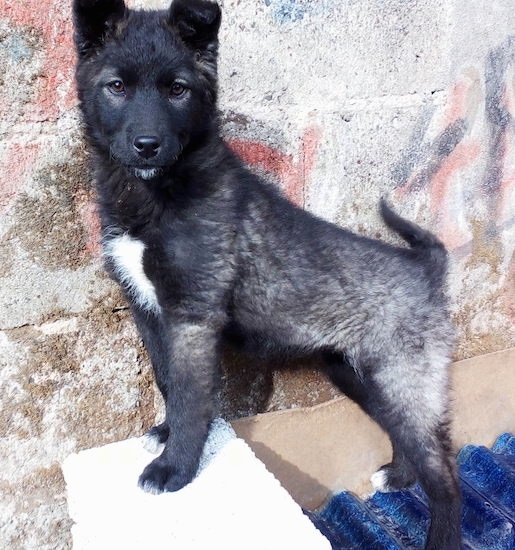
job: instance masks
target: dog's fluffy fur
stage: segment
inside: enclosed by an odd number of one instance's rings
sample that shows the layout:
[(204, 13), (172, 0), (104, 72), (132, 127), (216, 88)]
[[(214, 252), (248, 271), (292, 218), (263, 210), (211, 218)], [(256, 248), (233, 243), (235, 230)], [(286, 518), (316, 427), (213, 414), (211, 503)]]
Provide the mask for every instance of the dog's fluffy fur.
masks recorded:
[(221, 343), (226, 336), (251, 349), (263, 348), (290, 354), (315, 353), (322, 357), (329, 378), (376, 420), (392, 438), (394, 459), (373, 477), (375, 485), (384, 491), (401, 488), (418, 479), (427, 493), (432, 518), (426, 549), (457, 550), (460, 538), (460, 498), (448, 431), (448, 365), (453, 333), (442, 288), (448, 259), (442, 245), (434, 236), (397, 215), (383, 202), (380, 209), (384, 222), (407, 241), (408, 247), (396, 247), (350, 233), (299, 209), (246, 169), (220, 138), (217, 117), (217, 37), (221, 14), (217, 4), (203, 0), (175, 0), (168, 11), (131, 11), (119, 0), (74, 0), (75, 39), (78, 55), (77, 80), (80, 105), (92, 154), (106, 265), (123, 288), (152, 361), (156, 380), (166, 404), (166, 421), (150, 433), (165, 445), (163, 453), (142, 472), (139, 485), (151, 492), (176, 491), (193, 479), (215, 409)]

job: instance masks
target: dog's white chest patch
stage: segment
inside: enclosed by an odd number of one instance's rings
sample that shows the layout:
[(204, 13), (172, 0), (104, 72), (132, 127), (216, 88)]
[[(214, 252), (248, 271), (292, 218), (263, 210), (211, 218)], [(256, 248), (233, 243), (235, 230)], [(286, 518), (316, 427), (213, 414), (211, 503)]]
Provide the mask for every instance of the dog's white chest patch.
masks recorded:
[(150, 311), (159, 312), (160, 308), (154, 286), (145, 273), (143, 267), (143, 256), (145, 248), (145, 244), (139, 240), (131, 237), (127, 233), (110, 239), (104, 243), (104, 255), (112, 260), (116, 274), (122, 284), (126, 287), (137, 303), (142, 308)]

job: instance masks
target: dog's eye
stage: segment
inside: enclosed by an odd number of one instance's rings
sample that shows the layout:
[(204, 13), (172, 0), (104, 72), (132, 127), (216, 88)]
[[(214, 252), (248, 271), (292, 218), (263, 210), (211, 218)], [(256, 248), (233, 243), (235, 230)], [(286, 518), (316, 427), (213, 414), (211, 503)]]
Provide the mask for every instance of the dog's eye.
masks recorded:
[(174, 82), (171, 87), (170, 90), (170, 97), (173, 98), (178, 98), (182, 96), (186, 93), (187, 89), (185, 85), (180, 82)]
[(110, 83), (109, 83), (107, 87), (108, 87), (109, 91), (115, 95), (125, 95), (126, 90), (125, 87), (124, 83), (120, 80), (116, 80)]

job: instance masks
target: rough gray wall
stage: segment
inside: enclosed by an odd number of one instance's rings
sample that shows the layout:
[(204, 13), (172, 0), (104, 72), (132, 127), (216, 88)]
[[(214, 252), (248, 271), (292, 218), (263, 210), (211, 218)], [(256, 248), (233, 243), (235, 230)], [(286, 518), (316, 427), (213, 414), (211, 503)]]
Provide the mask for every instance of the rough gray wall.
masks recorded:
[[(450, 290), (459, 337), (457, 359), (514, 345), (514, 314), (515, 172), (514, 137), (515, 87), (515, 21), (512, 0), (225, 0), (220, 67), (223, 130), (232, 147), (256, 170), (276, 180), (293, 200), (326, 218), (369, 235), (387, 237), (375, 214), (378, 197), (387, 194), (399, 211), (437, 232), (451, 250)], [(143, 432), (160, 409), (147, 360), (118, 289), (104, 275), (99, 257), (98, 226), (76, 109), (69, 1), (63, 0), (0, 0), (0, 463), (0, 546), (4, 548), (67, 548), (70, 540), (60, 460), (73, 451)], [(231, 357), (227, 362), (227, 388), (224, 393), (224, 410), (229, 416), (319, 402), (334, 396), (333, 390), (303, 365), (274, 375), (263, 369), (253, 376), (250, 367)], [(167, 2), (140, 0), (139, 5), (152, 8)]]

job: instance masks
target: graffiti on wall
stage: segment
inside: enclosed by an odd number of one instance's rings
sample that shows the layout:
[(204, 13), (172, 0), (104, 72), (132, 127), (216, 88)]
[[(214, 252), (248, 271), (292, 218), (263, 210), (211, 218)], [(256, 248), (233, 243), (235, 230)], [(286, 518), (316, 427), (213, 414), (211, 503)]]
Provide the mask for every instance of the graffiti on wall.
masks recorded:
[(306, 128), (300, 139), (299, 152), (295, 155), (286, 153), (275, 147), (260, 142), (249, 140), (231, 139), (228, 143), (232, 150), (240, 156), (247, 164), (263, 170), (276, 177), (285, 195), (298, 205), (303, 206), (305, 202), (305, 192), (314, 164), (321, 134), (321, 130), (315, 124)]
[(302, 0), (264, 0), (265, 5), (271, 10), (271, 15), (277, 23), (282, 24), (295, 23), (301, 21), (308, 15), (316, 15), (330, 10), (341, 5), (342, 0), (326, 0), (322, 1)]
[[(17, 195), (24, 190), (31, 173), (38, 165), (45, 152), (44, 136), (27, 143), (27, 135), (34, 134), (34, 124), (55, 123), (61, 115), (69, 111), (75, 103), (73, 76), (73, 62), (72, 33), (68, 3), (51, 0), (29, 0), (22, 2), (15, 0), (0, 0), (0, 7), (2, 30), (0, 34), (0, 55), (5, 67), (0, 92), (0, 120), (3, 124), (2, 132), (10, 138), (8, 147), (4, 147), (0, 155), (0, 212), (5, 212), (12, 204)], [(49, 132), (56, 132), (55, 127), (50, 127)]]
[(271, 8), (274, 17), (279, 23), (294, 22), (302, 20), (306, 14), (313, 10), (313, 6), (318, 4), (314, 2), (308, 3), (297, 0), (264, 0), (266, 6)]
[[(73, 83), (73, 56), (72, 33), (68, 2), (55, 2), (55, 0), (0, 0), (2, 18), (8, 21), (19, 34), (19, 40), (7, 44), (8, 53), (16, 57), (20, 55), (20, 48), (16, 46), (25, 42), (32, 43), (36, 37), (42, 60), (41, 67), (34, 86), (35, 95), (24, 115), (25, 120), (34, 122), (55, 121), (58, 116), (72, 107), (75, 101)], [(0, 102), (0, 117), (13, 106), (9, 103)]]
[(391, 169), (398, 201), (409, 201), (419, 191), (428, 197), (433, 228), (450, 250), (454, 267), (453, 292), (457, 305), (458, 325), (464, 334), (459, 338), (460, 346), (467, 346), (462, 352), (471, 355), (513, 345), (513, 324), (515, 320), (515, 264), (514, 260), (515, 238), (515, 36), (510, 36), (489, 52), (482, 68), (470, 67), (462, 71), (449, 91), (448, 99), (442, 109), (429, 108), (421, 117), (414, 129), (411, 141), (404, 154)]
[[(462, 69), (450, 87), (444, 105), (433, 103), (423, 108), (404, 152), (391, 166), (391, 178), (398, 203), (407, 203), (412, 212), (414, 203), (424, 203), (431, 226), (445, 243), (453, 259), (453, 290), (459, 324), (466, 334), (460, 339), (468, 348), (457, 353), (476, 354), (511, 345), (509, 323), (515, 321), (515, 264), (513, 260), (515, 238), (515, 37), (509, 37), (487, 54), (483, 66), (474, 66)], [(232, 146), (248, 163), (273, 173), (280, 179), (287, 195), (299, 204), (304, 205), (305, 190), (309, 186), (312, 169), (324, 152), (317, 150), (322, 130), (314, 126), (307, 129), (299, 141), (299, 154), (291, 155), (263, 143), (244, 140), (232, 142)], [(303, 157), (306, 170), (301, 170)]]
[[(422, 190), (429, 192), (433, 219), (438, 227), (438, 231), (450, 249), (460, 254), (470, 253), (473, 239), (487, 242), (492, 246), (502, 246), (502, 233), (513, 228), (515, 221), (513, 198), (515, 179), (514, 119), (515, 101), (514, 69), (515, 65), (515, 37), (511, 37), (488, 54), (482, 76), (476, 69), (469, 69), (459, 77), (450, 91), (449, 98), (442, 113), (425, 114), (415, 129), (412, 141), (404, 157), (394, 166), (393, 173), (399, 197)], [(486, 220), (483, 227), (474, 226), (474, 219), (466, 219), (472, 211), (476, 217)], [(438, 127), (435, 138), (426, 139), (431, 124)]]

